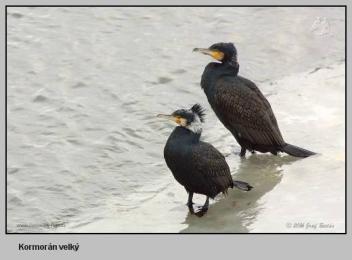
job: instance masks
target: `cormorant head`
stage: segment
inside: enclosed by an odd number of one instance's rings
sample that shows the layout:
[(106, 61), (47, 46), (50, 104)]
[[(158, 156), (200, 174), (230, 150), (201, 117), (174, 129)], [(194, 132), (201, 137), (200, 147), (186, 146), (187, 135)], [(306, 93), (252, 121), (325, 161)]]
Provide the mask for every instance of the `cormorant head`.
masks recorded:
[(238, 64), (237, 57), (237, 52), (236, 48), (233, 43), (217, 43), (212, 45), (208, 48), (197, 48), (193, 49), (193, 51), (202, 53), (206, 55), (209, 55), (215, 59), (223, 63), (230, 63), (228, 64), (234, 65)]
[(204, 122), (204, 117), (205, 115), (204, 110), (199, 104), (195, 104), (189, 109), (179, 109), (175, 111), (170, 115), (159, 114), (158, 117), (166, 118), (171, 120), (175, 122), (179, 125), (188, 129), (195, 133), (200, 134), (202, 130), (201, 123)]

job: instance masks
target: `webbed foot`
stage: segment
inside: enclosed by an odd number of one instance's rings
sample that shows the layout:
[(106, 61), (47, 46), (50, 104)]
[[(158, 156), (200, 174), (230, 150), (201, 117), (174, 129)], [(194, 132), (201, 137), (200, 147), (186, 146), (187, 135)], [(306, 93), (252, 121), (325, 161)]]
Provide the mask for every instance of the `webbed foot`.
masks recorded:
[(195, 213), (196, 216), (200, 217), (204, 216), (207, 212), (209, 208), (209, 198), (207, 195), (206, 201), (204, 205), (200, 207), (198, 207), (198, 211), (196, 212)]

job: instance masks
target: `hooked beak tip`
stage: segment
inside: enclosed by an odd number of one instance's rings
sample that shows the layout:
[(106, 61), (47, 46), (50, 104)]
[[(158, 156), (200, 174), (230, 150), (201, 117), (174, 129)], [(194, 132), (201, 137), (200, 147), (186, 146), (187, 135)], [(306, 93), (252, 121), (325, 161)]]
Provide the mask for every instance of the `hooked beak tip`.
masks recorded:
[(212, 54), (212, 50), (211, 50), (207, 48), (195, 48), (194, 47), (193, 52), (203, 53), (202, 54), (210, 55)]

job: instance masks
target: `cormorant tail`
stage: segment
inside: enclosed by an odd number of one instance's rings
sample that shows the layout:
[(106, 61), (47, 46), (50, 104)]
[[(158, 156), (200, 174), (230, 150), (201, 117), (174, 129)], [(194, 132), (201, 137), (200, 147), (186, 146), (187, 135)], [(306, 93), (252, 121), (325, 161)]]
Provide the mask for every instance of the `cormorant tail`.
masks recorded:
[(235, 181), (234, 179), (233, 183), (234, 187), (238, 188), (238, 189), (246, 191), (250, 191), (253, 187), (247, 183), (242, 181)]
[(286, 145), (282, 147), (282, 151), (292, 156), (299, 157), (304, 157), (302, 158), (308, 157), (312, 155), (313, 155), (317, 154), (313, 152), (296, 146), (290, 144), (286, 144)]

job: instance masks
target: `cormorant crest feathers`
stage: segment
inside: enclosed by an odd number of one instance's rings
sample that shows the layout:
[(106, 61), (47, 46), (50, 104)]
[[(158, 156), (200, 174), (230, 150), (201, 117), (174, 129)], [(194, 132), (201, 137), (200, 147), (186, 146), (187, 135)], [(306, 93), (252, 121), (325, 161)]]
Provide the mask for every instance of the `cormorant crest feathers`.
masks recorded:
[(193, 105), (191, 109), (192, 111), (193, 112), (198, 115), (199, 118), (201, 122), (204, 122), (205, 113), (205, 109), (203, 108), (202, 107), (200, 104), (197, 104)]

